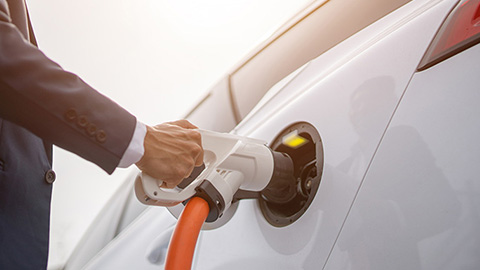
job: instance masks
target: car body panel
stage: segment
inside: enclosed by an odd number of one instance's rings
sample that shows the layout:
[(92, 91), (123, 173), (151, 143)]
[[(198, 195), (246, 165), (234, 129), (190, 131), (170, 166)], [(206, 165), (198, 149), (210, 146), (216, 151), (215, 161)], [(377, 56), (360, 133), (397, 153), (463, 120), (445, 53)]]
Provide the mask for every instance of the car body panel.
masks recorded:
[[(157, 262), (164, 263), (166, 249), (169, 237), (173, 231), (176, 220), (165, 207), (151, 207), (146, 210), (127, 228), (119, 235), (115, 238), (82, 269), (162, 269)], [(163, 240), (165, 232), (169, 235), (163, 245), (158, 245), (158, 239)]]
[(238, 112), (239, 119), (243, 119), (250, 111), (264, 94), (277, 82), (307, 62), (317, 57), (344, 40), (394, 10), (411, 0), (392, 0), (388, 1), (380, 0), (361, 1), (339, 0), (331, 0), (329, 1), (317, 1), (314, 9), (306, 16), (297, 22), (260, 51), (231, 75), (231, 90)]
[[(323, 174), (318, 192), (309, 209), (294, 223), (284, 227), (274, 227), (265, 220), (256, 200), (241, 200), (231, 220), (220, 228), (200, 232), (193, 268), (198, 269), (384, 269), (467, 269), (480, 265), (475, 252), (480, 246), (479, 237), (469, 238), (480, 224), (478, 205), (479, 186), (474, 180), (480, 169), (471, 169), (480, 161), (479, 146), (474, 140), (479, 137), (480, 129), (476, 120), (480, 112), (477, 92), (480, 49), (478, 45), (427, 70), (418, 73), (417, 67), (441, 24), (457, 1), (453, 0), (418, 0), (407, 3), (313, 59), (305, 59), (289, 67), (296, 67), (275, 80), (267, 79), (270, 89), (254, 107), (238, 114), (235, 94), (231, 95), (232, 73), (223, 78), (188, 117), (201, 127), (226, 132), (242, 119), (232, 133), (271, 142), (281, 130), (294, 123), (307, 121), (318, 130), (323, 142), (324, 155)], [(106, 247), (87, 265), (86, 269), (161, 269), (164, 264), (166, 246), (176, 220), (163, 208), (150, 207)], [(260, 77), (246, 76), (242, 84), (258, 83)], [(270, 61), (251, 61), (258, 53), (248, 57), (246, 63), (260, 62), (259, 67)]]
[[(326, 261), (366, 171), (393, 113), (421, 58), (436, 30), (428, 26), (446, 15), (452, 6), (448, 3), (435, 1), (430, 4), (440, 4), (435, 8), (426, 9), (420, 4), (414, 8), (406, 6), (404, 12), (414, 14), (421, 10), (430, 14), (420, 13), (402, 26), (390, 31), (388, 35), (374, 43), (359, 54), (337, 69), (326, 75), (312, 87), (307, 88), (294, 81), (309, 82), (302, 73), (317, 75), (320, 71), (315, 69), (317, 60), (323, 68), (322, 55), (307, 66), (278, 94), (235, 129), (236, 134), (245, 135), (271, 142), (279, 131), (291, 123), (305, 121), (317, 127), (324, 143), (325, 165), (321, 183), (315, 199), (303, 217), (290, 226), (276, 229), (266, 222), (259, 210), (256, 202), (241, 202), (233, 219), (223, 228), (212, 231), (205, 231), (199, 243), (198, 261), (195, 265), (196, 269), (221, 269), (227, 266), (238, 270), (244, 265), (227, 262), (233, 257), (227, 254), (236, 254), (236, 261), (271, 261), (279, 262), (288, 269), (315, 269), (322, 266)], [(391, 26), (386, 20), (381, 23), (385, 29)], [(231, 232), (248, 231), (237, 236)], [(331, 54), (344, 55), (332, 49)], [(405, 16), (405, 14), (390, 14), (394, 16)], [(277, 269), (272, 264), (268, 269)], [(210, 252), (217, 249), (214, 256)], [(392, 18), (393, 23), (399, 18)], [(409, 42), (404, 42), (407, 35)], [(255, 218), (251, 217), (255, 212)]]
[[(316, 0), (295, 16), (255, 49), (234, 67), (227, 74), (204, 98), (187, 116), (188, 119), (207, 129), (222, 131), (232, 130), (237, 123), (243, 119), (273, 85), (292, 72), (309, 61), (317, 57), (370, 24), (411, 0), (395, 0), (387, 1), (379, 0), (357, 1), (353, 2), (346, 0)], [(211, 124), (201, 118), (212, 117)], [(231, 117), (233, 113), (234, 123), (232, 124)], [(221, 122), (221, 126), (215, 122)]]
[(480, 185), (478, 181), (480, 157), (480, 124), (478, 118), (480, 114), (480, 94), (478, 90), (480, 63), (480, 44), (427, 70), (415, 75), (388, 129), (363, 183), (357, 198), (336, 245), (326, 269), (351, 269), (352, 265), (362, 265), (363, 269), (476, 269), (480, 265), (478, 229), (480, 225)]
[(204, 98), (197, 105), (186, 117), (189, 121), (196, 124), (200, 128), (207, 130), (212, 130), (220, 132), (229, 132), (236, 124), (236, 120), (233, 111), (231, 99), (229, 93), (229, 77), (227, 76), (220, 80)]

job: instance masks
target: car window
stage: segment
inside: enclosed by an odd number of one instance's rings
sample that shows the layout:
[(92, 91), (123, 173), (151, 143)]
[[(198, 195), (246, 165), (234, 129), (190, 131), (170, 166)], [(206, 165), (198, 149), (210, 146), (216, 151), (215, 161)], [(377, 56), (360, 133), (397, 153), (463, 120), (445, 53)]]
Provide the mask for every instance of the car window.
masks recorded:
[(244, 118), (273, 85), (298, 68), (379, 19), (403, 5), (412, 0), (332, 0), (326, 1), (322, 0), (320, 5), (316, 2), (317, 7), (308, 11), (304, 17), (279, 34), (272, 38), (269, 44), (261, 50), (231, 74), (230, 89), (232, 96), (235, 117), (237, 122)]

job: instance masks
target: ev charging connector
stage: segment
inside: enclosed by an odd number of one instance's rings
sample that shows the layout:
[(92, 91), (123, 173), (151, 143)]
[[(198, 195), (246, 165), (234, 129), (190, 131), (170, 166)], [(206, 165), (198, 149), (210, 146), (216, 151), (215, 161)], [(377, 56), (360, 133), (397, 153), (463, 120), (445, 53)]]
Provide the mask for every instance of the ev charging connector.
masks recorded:
[[(273, 151), (267, 146), (266, 142), (237, 135), (200, 130), (202, 137), (202, 145), (204, 149), (204, 168), (196, 168), (192, 176), (184, 180), (180, 185), (173, 189), (161, 189), (162, 181), (141, 173), (137, 177), (135, 183), (135, 193), (140, 202), (149, 205), (167, 206), (172, 214), (178, 218), (185, 202), (195, 196), (201, 197), (209, 203), (210, 211), (206, 221), (207, 229), (219, 227), (228, 221), (233, 215), (232, 202), (244, 198), (253, 198), (261, 195), (265, 200), (275, 203), (284, 203), (296, 196), (296, 181), (293, 175), (293, 162), (287, 154)], [(240, 190), (251, 196), (234, 196)]]

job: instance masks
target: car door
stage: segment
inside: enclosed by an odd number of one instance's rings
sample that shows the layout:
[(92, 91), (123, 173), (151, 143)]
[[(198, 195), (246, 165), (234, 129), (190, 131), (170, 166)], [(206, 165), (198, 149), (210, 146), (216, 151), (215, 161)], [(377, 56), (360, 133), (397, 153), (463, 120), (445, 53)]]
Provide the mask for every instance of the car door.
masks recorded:
[(478, 140), (480, 135), (479, 108), (480, 94), (478, 90), (480, 63), (480, 35), (477, 34), (476, 40), (472, 40), (473, 47), (455, 51), (451, 57), (415, 73), (390, 123), (369, 169), (362, 182), (361, 187), (328, 262), (326, 269), (351, 269), (352, 265), (361, 265), (366, 269), (477, 269), (480, 264), (478, 254), (480, 239), (477, 229), (480, 225), (479, 199), (480, 191), (479, 175), (480, 147)]
[[(235, 129), (235, 133), (262, 139), (270, 143), (281, 130), (293, 123), (308, 122), (317, 129), (322, 139), (324, 152), (323, 174), (319, 189), (309, 209), (295, 223), (282, 227), (274, 226), (266, 220), (257, 201), (240, 201), (234, 217), (225, 226), (215, 230), (202, 232), (195, 262), (194, 269), (320, 269), (326, 264), (339, 235), (356, 197), (366, 172), (395, 110), (435, 32), (454, 3), (426, 1), (407, 5), (329, 51), (309, 64), (278, 92), (250, 115)], [(393, 224), (385, 220), (378, 220), (378, 225), (390, 228)], [(360, 242), (351, 241), (348, 245), (361, 249)]]

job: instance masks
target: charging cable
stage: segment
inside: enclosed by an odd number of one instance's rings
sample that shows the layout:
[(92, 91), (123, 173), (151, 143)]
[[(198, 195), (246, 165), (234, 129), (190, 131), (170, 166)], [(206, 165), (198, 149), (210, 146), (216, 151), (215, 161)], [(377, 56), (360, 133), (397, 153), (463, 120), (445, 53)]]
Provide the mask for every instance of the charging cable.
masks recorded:
[(177, 226), (174, 231), (169, 246), (165, 266), (165, 270), (187, 270), (191, 269), (195, 248), (199, 233), (210, 211), (208, 204), (204, 199), (197, 197), (193, 197), (188, 202), (178, 220)]

